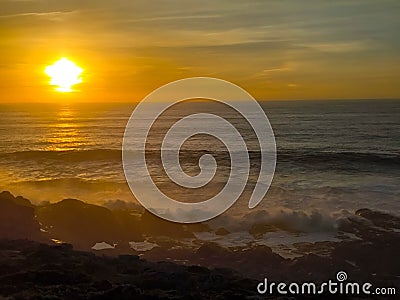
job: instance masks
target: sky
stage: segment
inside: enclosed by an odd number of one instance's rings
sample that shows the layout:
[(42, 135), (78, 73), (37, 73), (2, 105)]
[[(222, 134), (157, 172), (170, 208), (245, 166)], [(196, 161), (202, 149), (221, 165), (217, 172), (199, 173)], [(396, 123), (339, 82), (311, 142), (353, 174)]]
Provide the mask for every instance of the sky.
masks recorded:
[[(395, 0), (333, 1), (323, 1), (207, 0), (203, 1), (183, 0), (168, 1), (154, 0), (108, 0), (0, 0), (0, 102), (102, 101), (139, 101), (150, 92), (164, 84), (182, 78), (198, 76), (210, 76), (230, 81), (244, 88), (258, 100), (386, 98), (400, 98), (400, 2)], [(56, 93), (43, 69), (62, 57), (67, 57), (84, 69), (83, 82), (75, 87), (78, 91), (71, 93)]]

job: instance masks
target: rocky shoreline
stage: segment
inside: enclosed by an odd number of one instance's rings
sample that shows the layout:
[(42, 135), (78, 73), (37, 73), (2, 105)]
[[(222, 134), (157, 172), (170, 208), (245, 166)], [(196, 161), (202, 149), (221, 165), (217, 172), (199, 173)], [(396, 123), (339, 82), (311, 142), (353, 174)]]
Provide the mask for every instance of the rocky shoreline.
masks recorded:
[(247, 296), (256, 296), (256, 281), (242, 278), (231, 271), (226, 269), (209, 269), (197, 266), (181, 266), (173, 263), (165, 262), (156, 263), (143, 260), (133, 255), (120, 255), (116, 257), (106, 256), (98, 256), (93, 253), (73, 250), (71, 245), (65, 244), (53, 246), (25, 240), (0, 240), (0, 295), (6, 299), (90, 299), (94, 300), (103, 299), (242, 299)]
[[(54, 204), (36, 206), (23, 197), (15, 197), (6, 191), (0, 194), (0, 295), (14, 299), (236, 299), (257, 299), (256, 283), (266, 277), (272, 281), (301, 282), (311, 281), (318, 283), (334, 279), (338, 271), (345, 271), (351, 281), (372, 283), (376, 287), (395, 287), (399, 293), (400, 283), (400, 218), (386, 213), (364, 209), (357, 210), (353, 215), (341, 221), (338, 230), (339, 234), (352, 234), (354, 239), (336, 242), (303, 243), (299, 246), (305, 255), (291, 259), (282, 257), (267, 246), (245, 247), (223, 247), (214, 243), (200, 243), (197, 248), (180, 247), (179, 240), (194, 237), (194, 232), (212, 230), (202, 223), (188, 226), (163, 221), (147, 213), (135, 214), (131, 210), (123, 209), (112, 210), (70, 199)], [(172, 235), (173, 239), (161, 238), (158, 246), (144, 252), (136, 251), (128, 246), (127, 241), (143, 241), (144, 233), (160, 237)], [(103, 250), (92, 251), (91, 245), (103, 241), (109, 243), (118, 242), (118, 246)], [(223, 229), (219, 229), (221, 235), (228, 234)], [(389, 300), (396, 296), (388, 296)], [(311, 299), (305, 297), (297, 299)]]

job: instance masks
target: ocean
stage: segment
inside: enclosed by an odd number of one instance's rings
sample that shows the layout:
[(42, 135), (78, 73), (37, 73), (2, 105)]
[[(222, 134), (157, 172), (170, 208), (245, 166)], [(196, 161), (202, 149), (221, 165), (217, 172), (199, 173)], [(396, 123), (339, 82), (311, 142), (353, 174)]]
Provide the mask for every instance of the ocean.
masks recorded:
[[(241, 198), (230, 210), (209, 222), (212, 226), (228, 228), (231, 234), (224, 237), (218, 237), (207, 234), (199, 234), (198, 239), (221, 240), (224, 244), (249, 242), (254, 236), (239, 234), (258, 222), (271, 222), (280, 229), (262, 240), (272, 244), (283, 244), (282, 240), (303, 241), (333, 239), (338, 219), (354, 213), (357, 209), (368, 208), (400, 215), (400, 100), (327, 100), (323, 101), (266, 101), (260, 102), (269, 119), (275, 134), (277, 149), (277, 166), (270, 190), (259, 206), (252, 210), (247, 207), (246, 199), (258, 176), (251, 176), (250, 183)], [(93, 204), (103, 204), (110, 200), (121, 200), (134, 203), (135, 200), (126, 183), (121, 160), (122, 139), (127, 122), (136, 104), (63, 104), (0, 104), (0, 188), (25, 197), (36, 203), (60, 201), (65, 198), (76, 198)], [(198, 154), (213, 151), (222, 164), (222, 171), (230, 169), (223, 145), (198, 135), (184, 148), (182, 162), (191, 171), (196, 172)], [(178, 116), (179, 108), (185, 112), (209, 111), (225, 117), (239, 128), (243, 119), (220, 106), (214, 107), (209, 103), (200, 101), (188, 103), (170, 112), (159, 124), (160, 128), (170, 125)], [(249, 148), (255, 160), (252, 164), (257, 171), (257, 143), (250, 139)], [(201, 201), (206, 195), (196, 190), (189, 194), (193, 201)], [(161, 166), (150, 159), (148, 167), (156, 172)], [(226, 174), (216, 178), (215, 187), (222, 186)], [(158, 149), (153, 149), (150, 141), (148, 150), (156, 155)], [(158, 178), (160, 184), (164, 184), (169, 178)], [(161, 141), (156, 129), (154, 140)], [(245, 136), (247, 129), (243, 126)]]

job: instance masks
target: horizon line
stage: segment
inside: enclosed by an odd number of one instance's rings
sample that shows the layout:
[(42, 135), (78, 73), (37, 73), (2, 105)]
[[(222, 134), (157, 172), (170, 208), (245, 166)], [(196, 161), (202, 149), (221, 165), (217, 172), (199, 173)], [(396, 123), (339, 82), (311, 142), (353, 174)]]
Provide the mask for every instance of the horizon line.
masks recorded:
[[(306, 101), (314, 102), (319, 101), (317, 102), (326, 101), (399, 101), (400, 97), (396, 98), (390, 98), (327, 98), (319, 99), (315, 98), (307, 99), (256, 99), (257, 102), (292, 102), (303, 101), (308, 102)], [(5, 104), (3, 105), (16, 104), (94, 104), (92, 103), (101, 104), (133, 104), (141, 102), (143, 100), (135, 101), (128, 101), (120, 100), (114, 101), (102, 101), (97, 101), (19, 101), (11, 102), (3, 101), (5, 102), (0, 101), (0, 105)], [(233, 100), (236, 101), (241, 101), (239, 100)]]

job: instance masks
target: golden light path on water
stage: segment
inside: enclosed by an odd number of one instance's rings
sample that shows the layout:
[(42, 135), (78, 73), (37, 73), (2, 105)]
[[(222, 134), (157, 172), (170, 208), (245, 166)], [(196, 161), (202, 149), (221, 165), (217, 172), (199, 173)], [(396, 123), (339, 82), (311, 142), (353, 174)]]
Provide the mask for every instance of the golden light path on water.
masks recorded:
[(76, 117), (73, 110), (68, 106), (66, 106), (59, 110), (57, 117), (56, 123), (49, 128), (48, 133), (44, 138), (44, 142), (49, 143), (51, 146), (46, 147), (46, 151), (65, 151), (74, 150), (78, 148), (86, 142), (86, 138), (80, 131), (76, 124)]

